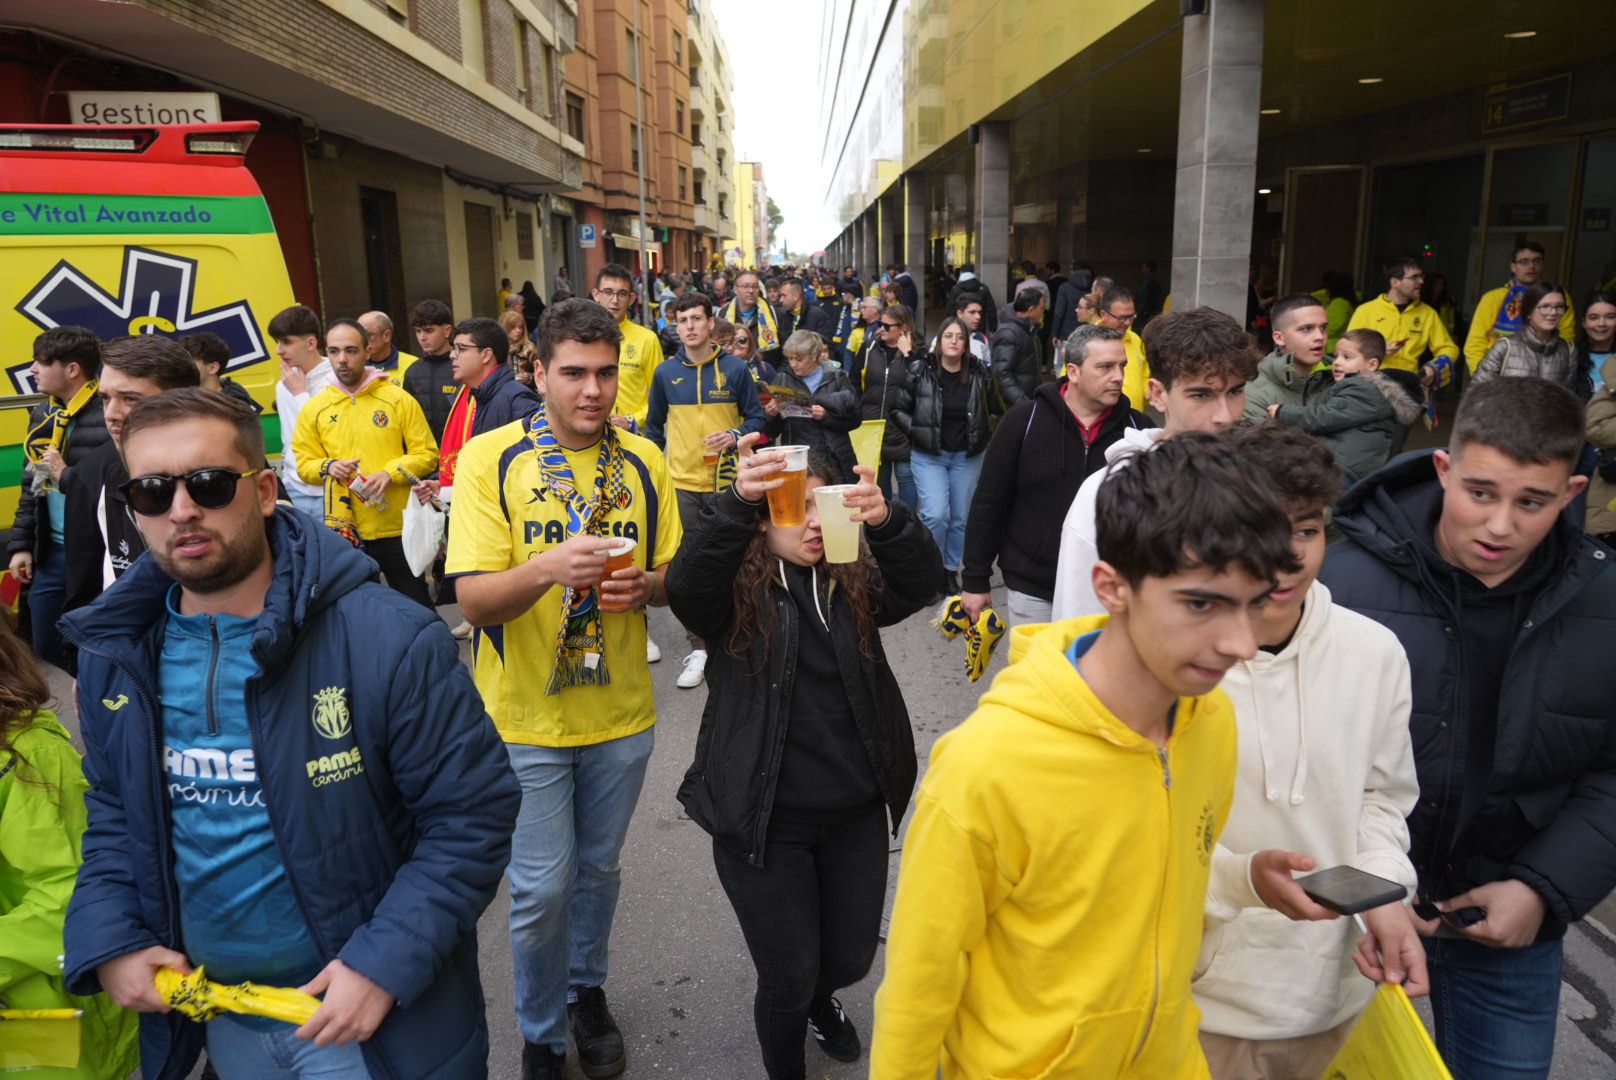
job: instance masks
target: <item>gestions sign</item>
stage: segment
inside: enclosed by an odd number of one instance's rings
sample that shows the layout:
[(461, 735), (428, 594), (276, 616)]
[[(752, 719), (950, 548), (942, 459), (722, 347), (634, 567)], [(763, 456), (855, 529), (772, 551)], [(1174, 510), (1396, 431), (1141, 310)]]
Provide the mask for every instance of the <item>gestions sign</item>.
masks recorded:
[(201, 92), (69, 91), (68, 96), (71, 121), (78, 124), (183, 124), (216, 123), (221, 121), (219, 98), (215, 93)]

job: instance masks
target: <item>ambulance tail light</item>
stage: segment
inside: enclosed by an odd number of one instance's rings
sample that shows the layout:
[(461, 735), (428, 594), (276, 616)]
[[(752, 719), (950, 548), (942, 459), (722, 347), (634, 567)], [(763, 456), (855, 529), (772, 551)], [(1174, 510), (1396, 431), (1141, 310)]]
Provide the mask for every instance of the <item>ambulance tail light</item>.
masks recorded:
[(188, 153), (202, 155), (245, 156), (253, 139), (253, 132), (245, 132), (237, 134), (216, 132), (188, 135), (186, 139), (186, 149)]
[(145, 130), (128, 130), (75, 134), (63, 129), (44, 129), (34, 130), (14, 128), (0, 131), (0, 150), (14, 150), (56, 152), (111, 153), (142, 153), (154, 140), (157, 133)]

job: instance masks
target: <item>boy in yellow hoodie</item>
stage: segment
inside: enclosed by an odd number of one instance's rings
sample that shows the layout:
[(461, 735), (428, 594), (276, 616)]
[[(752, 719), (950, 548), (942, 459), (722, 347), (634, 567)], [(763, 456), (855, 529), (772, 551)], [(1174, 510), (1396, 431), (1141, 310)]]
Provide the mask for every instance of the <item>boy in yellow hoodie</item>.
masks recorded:
[(1286, 513), (1267, 480), (1211, 435), (1184, 434), (1137, 458), (1100, 490), (1094, 587), (1108, 614), (1018, 630), (1011, 661), (968, 720), (936, 743), (908, 833), (888, 946), (887, 974), (876, 1000), (871, 1080), (932, 1080), (940, 1066), (945, 1080), (1026, 1075), (1048, 1080), (1207, 1077), (1207, 1067), (1197, 1040), (1198, 1013), (1190, 994), (1212, 854), (1231, 802), (1236, 768), (1234, 711), (1217, 685), (1227, 669), (1257, 653), (1255, 625), (1279, 574), (1297, 571)]

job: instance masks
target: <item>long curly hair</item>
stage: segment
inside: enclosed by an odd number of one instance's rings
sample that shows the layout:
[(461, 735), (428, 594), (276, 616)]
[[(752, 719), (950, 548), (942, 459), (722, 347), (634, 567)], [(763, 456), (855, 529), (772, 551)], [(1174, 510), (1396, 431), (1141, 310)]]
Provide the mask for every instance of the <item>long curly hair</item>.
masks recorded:
[[(775, 627), (770, 597), (771, 582), (778, 578), (780, 561), (768, 548), (767, 530), (771, 527), (765, 520), (746, 549), (733, 580), (733, 613), (725, 647), (737, 659), (755, 642), (760, 643), (765, 665)], [(830, 586), (834, 583), (837, 602), (848, 604), (853, 615), (862, 656), (874, 662), (877, 631), (875, 620), (876, 599), (872, 582), (876, 577), (874, 560), (862, 545), (860, 558), (854, 563), (820, 563), (823, 599), (830, 600)], [(808, 460), (809, 487), (832, 483), (840, 471), (827, 455), (817, 449), (810, 452)]]
[(51, 692), (44, 675), (28, 648), (17, 634), (12, 617), (8, 611), (0, 608), (0, 771), (15, 762), (28, 768), (17, 770), (19, 779), (49, 788), (53, 786), (41, 778), (31, 778), (32, 768), (13, 744), (13, 740), (51, 700)]

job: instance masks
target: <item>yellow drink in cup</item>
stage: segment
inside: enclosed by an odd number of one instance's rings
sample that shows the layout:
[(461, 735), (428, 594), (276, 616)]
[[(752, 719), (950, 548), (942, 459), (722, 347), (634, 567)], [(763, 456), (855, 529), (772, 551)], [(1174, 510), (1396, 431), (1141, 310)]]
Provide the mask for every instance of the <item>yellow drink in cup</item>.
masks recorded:
[(859, 559), (861, 524), (852, 520), (854, 509), (844, 504), (844, 496), (855, 489), (855, 485), (829, 485), (816, 488), (814, 492), (821, 528), (826, 563), (853, 563)]
[(777, 527), (803, 526), (806, 522), (807, 464), (809, 447), (805, 445), (775, 446), (771, 451), (783, 456), (785, 471), (775, 475), (785, 481), (781, 486), (767, 492), (771, 523)]
[[(631, 538), (611, 538), (610, 542), (595, 552), (609, 557), (601, 573), (600, 585), (610, 578), (616, 571), (634, 566), (634, 557), (637, 541)], [(616, 606), (608, 599), (610, 595), (597, 587), (598, 605), (603, 612), (620, 613), (627, 611), (626, 607)]]

